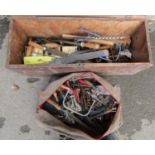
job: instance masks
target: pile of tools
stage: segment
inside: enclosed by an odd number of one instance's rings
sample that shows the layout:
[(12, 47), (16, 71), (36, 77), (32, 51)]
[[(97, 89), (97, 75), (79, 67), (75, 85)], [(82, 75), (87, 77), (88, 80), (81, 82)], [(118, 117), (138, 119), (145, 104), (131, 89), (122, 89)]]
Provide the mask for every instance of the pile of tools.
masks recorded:
[(107, 131), (112, 122), (117, 110), (119, 105), (115, 98), (95, 79), (90, 77), (88, 78), (73, 77), (66, 81), (60, 86), (58, 88), (43, 104), (41, 104), (40, 108), (46, 111), (69, 126), (80, 130), (84, 132), (90, 136), (94, 138), (100, 137), (102, 135)]
[(47, 38), (43, 37), (31, 37), (28, 39), (28, 43), (25, 49), (24, 56), (24, 64), (58, 64), (79, 63), (83, 62), (88, 63), (103, 63), (108, 62), (106, 63), (119, 62), (128, 62), (132, 61), (132, 59), (131, 40), (129, 36), (103, 36), (93, 32), (91, 32), (84, 28), (81, 28), (79, 34), (77, 35), (66, 34), (62, 34), (62, 36), (56, 37), (57, 36), (52, 36)]

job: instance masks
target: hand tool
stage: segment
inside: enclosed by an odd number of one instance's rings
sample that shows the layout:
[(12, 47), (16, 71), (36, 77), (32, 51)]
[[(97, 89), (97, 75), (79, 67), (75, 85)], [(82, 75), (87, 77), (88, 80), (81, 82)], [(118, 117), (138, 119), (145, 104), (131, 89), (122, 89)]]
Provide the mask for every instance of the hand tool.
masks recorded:
[(85, 32), (89, 35), (87, 36), (99, 38), (102, 39), (100, 38), (107, 40), (120, 39), (118, 40), (122, 39), (120, 40), (124, 39), (128, 39), (130, 37), (128, 36), (103, 36), (99, 34), (92, 32), (84, 28), (80, 28), (80, 32)]
[(82, 36), (77, 35), (63, 34), (62, 37), (66, 39), (79, 39), (77, 38), (84, 39), (93, 39), (108, 40), (116, 40), (114, 39), (121, 41), (119, 40), (128, 39), (131, 37), (127, 36), (102, 36), (97, 34), (93, 32), (94, 35), (84, 36), (80, 35)]
[(80, 36), (65, 34), (63, 34), (62, 37), (66, 39), (73, 39), (78, 41), (79, 42), (87, 41), (88, 42), (92, 42), (100, 44), (111, 45), (113, 46), (115, 44), (111, 41), (98, 39), (91, 38), (86, 36)]
[(58, 102), (59, 102), (58, 96), (56, 91), (55, 93), (54, 91), (53, 95), (57, 103)]
[(56, 60), (51, 62), (51, 64), (64, 64), (71, 63), (82, 60), (86, 60), (98, 58), (105, 56), (108, 51), (106, 50), (102, 50), (100, 51), (92, 52), (81, 54), (73, 55), (65, 57), (59, 58), (61, 59), (56, 59)]
[(111, 49), (113, 47), (110, 45), (106, 45), (108, 46), (100, 46), (100, 48), (98, 49), (102, 50), (107, 49)]
[(60, 45), (56, 43), (50, 42), (51, 43), (47, 43), (43, 45), (44, 47), (51, 48), (58, 48)]
[(81, 42), (74, 42), (68, 41), (64, 41), (62, 42), (70, 45), (74, 45), (87, 48), (96, 49), (107, 49), (113, 47), (109, 45), (110, 46), (103, 47), (101, 48), (99, 44), (95, 43), (83, 42), (79, 43)]
[(100, 45), (96, 43), (82, 42), (80, 44), (81, 47), (85, 47), (93, 49), (100, 49)]
[(28, 45), (33, 47), (43, 49), (43, 47), (41, 45), (34, 42), (30, 40), (29, 39)]
[(45, 103), (40, 107), (43, 109), (50, 113), (50, 114), (55, 115), (62, 115), (61, 111), (55, 108), (53, 105), (46, 102), (47, 103)]
[(48, 103), (50, 104), (58, 110), (61, 111), (62, 110), (61, 106), (57, 103), (50, 99), (48, 99), (47, 102)]
[(82, 39), (86, 38), (87, 40), (88, 36), (84, 36), (74, 35), (66, 34), (62, 34), (62, 38), (67, 39), (71, 39), (84, 38)]
[(123, 43), (130, 44), (131, 42), (131, 41), (130, 37), (126, 36), (122, 37), (120, 36), (119, 38), (119, 36), (103, 37), (98, 37), (96, 38), (88, 36), (79, 36), (75, 35), (63, 34), (63, 36), (62, 34), (63, 38), (68, 39), (73, 39), (78, 42), (84, 42), (84, 41), (97, 43), (99, 44), (103, 44), (113, 46), (114, 44)]
[(26, 56), (32, 56), (32, 52), (33, 48), (32, 46), (27, 46), (26, 52)]
[[(76, 101), (76, 97), (73, 95), (70, 96), (70, 100), (72, 101), (70, 103), (69, 102), (66, 102), (66, 104), (70, 109), (72, 109), (73, 111), (81, 111), (82, 109), (78, 102)], [(69, 103), (69, 104), (68, 103)], [(71, 103), (71, 104), (70, 103)]]

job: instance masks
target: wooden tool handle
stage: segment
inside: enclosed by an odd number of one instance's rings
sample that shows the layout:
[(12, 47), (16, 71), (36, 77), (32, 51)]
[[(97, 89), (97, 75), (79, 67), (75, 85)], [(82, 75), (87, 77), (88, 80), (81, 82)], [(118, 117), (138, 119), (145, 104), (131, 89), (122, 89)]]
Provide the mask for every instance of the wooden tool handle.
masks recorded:
[(122, 39), (112, 39), (111, 41), (115, 43), (120, 43), (118, 42), (122, 43), (125, 43), (130, 45), (131, 41), (131, 39), (129, 38), (126, 38)]
[(62, 37), (66, 39), (70, 39), (81, 38), (87, 38), (87, 36), (82, 36), (74, 35), (66, 34), (62, 34)]
[(95, 43), (88, 43), (82, 42), (81, 45), (81, 47), (85, 47), (95, 49), (99, 49), (100, 45)]
[(44, 48), (40, 45), (30, 40), (28, 43), (28, 45), (36, 48), (42, 48), (40, 49)]
[(66, 91), (70, 90), (70, 91), (72, 90), (68, 87), (64, 85), (61, 85), (60, 88), (63, 89), (68, 90)]
[(26, 56), (32, 56), (32, 52), (33, 48), (32, 46), (28, 46), (26, 52)]
[(59, 44), (55, 43), (46, 43), (45, 46), (49, 48), (58, 48), (59, 46)]
[(53, 101), (50, 99), (48, 99), (47, 102), (48, 103), (55, 107), (57, 110), (62, 110), (61, 106), (57, 103)]
[(56, 92), (54, 92), (53, 95), (57, 103), (58, 101), (59, 103), (59, 100)]
[(110, 45), (113, 46), (115, 44), (113, 43), (115, 42), (106, 40), (96, 39), (90, 39), (92, 40), (88, 40), (88, 42), (92, 42), (100, 44)]
[(109, 49), (113, 47), (114, 46), (108, 45), (106, 46), (100, 46), (100, 48), (98, 49), (102, 50)]

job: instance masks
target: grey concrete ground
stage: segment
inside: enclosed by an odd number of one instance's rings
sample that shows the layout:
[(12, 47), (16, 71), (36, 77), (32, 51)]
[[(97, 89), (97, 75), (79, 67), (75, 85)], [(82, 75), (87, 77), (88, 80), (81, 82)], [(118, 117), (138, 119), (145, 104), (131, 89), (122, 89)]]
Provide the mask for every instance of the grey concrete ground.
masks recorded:
[[(36, 107), (38, 103), (38, 91), (46, 87), (49, 81), (50, 77), (36, 77), (40, 79), (33, 83), (29, 83), (28, 80), (29, 77), (12, 71), (5, 68), (7, 48), (8, 44), (8, 20), (4, 17), (1, 16), (0, 19), (0, 139), (39, 139), (59, 139), (59, 136), (54, 132), (43, 129), (38, 126), (35, 121), (36, 113)], [(121, 98), (123, 109), (123, 113), (124, 123), (122, 127), (116, 132), (112, 138), (119, 139), (155, 139), (155, 66), (149, 69), (132, 76), (102, 76), (106, 79), (111, 83), (119, 85), (121, 89)], [(154, 21), (150, 21), (150, 33), (153, 56), (155, 62), (155, 34)]]

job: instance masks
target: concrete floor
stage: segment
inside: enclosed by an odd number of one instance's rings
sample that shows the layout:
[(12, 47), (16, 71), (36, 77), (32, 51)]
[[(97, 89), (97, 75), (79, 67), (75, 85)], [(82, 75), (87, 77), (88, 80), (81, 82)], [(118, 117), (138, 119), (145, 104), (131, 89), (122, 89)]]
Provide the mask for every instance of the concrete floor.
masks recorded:
[[(1, 98), (0, 107), (0, 139), (45, 139), (59, 139), (59, 135), (54, 132), (42, 129), (43, 128), (38, 127), (35, 121), (36, 113), (36, 107), (38, 103), (38, 92), (42, 89), (46, 87), (49, 81), (50, 77), (38, 77), (39, 79), (37, 82), (33, 83), (26, 82), (29, 77), (12, 71), (5, 68), (7, 50), (8, 46), (8, 19), (1, 15), (0, 20), (0, 100)], [(132, 76), (102, 76), (108, 81), (113, 84), (119, 85), (121, 89), (121, 98), (123, 109), (124, 124), (122, 126), (118, 131), (114, 133), (112, 139), (155, 139), (155, 107), (154, 103), (155, 99), (155, 66), (149, 69)], [(155, 34), (154, 21), (150, 21), (150, 33), (153, 56), (155, 62)], [(12, 87), (14, 84), (20, 87), (18, 90), (13, 90)]]

